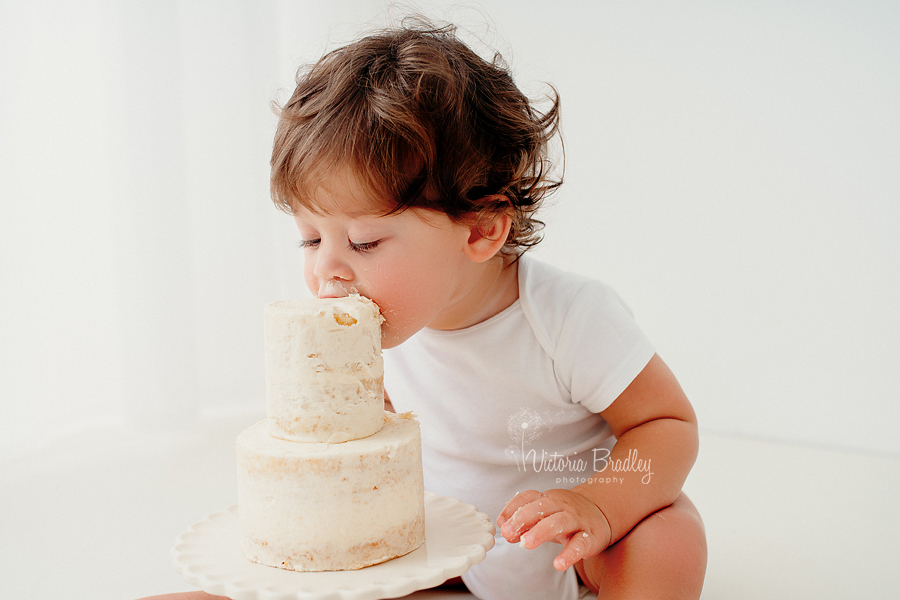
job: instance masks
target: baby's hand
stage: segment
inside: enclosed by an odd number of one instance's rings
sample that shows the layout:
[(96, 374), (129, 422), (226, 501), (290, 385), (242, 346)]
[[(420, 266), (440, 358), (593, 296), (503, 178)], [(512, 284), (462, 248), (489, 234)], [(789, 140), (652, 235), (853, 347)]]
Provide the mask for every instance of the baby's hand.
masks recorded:
[(553, 562), (556, 570), (563, 571), (584, 558), (597, 555), (608, 546), (611, 534), (607, 519), (596, 505), (586, 497), (571, 490), (553, 489), (543, 493), (531, 490), (517, 494), (506, 506), (497, 519), (497, 524), (504, 538), (511, 543), (520, 542), (525, 548), (532, 549), (547, 541), (564, 544), (563, 549)]

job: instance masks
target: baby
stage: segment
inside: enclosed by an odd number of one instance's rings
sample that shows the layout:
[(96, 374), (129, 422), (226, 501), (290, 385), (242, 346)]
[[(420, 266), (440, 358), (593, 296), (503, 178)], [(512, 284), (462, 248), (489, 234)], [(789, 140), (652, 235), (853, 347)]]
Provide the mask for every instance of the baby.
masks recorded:
[(330, 53), (298, 75), (297, 89), (281, 110), (272, 159), (272, 194), (276, 203), (294, 217), (302, 239), (306, 285), (319, 297), (343, 296), (355, 290), (377, 302), (383, 312), (387, 395), (397, 411), (415, 411), (422, 425), (426, 488), (473, 504), (496, 520), (502, 540), (462, 580), (481, 599), (573, 599), (589, 592), (604, 598), (699, 598), (705, 572), (706, 546), (701, 518), (681, 489), (698, 451), (696, 415), (674, 376), (636, 325), (629, 310), (609, 286), (536, 262), (524, 252), (539, 241), (540, 224), (535, 215), (543, 198), (560, 184), (549, 176), (547, 145), (558, 130), (558, 98), (542, 113), (519, 90), (498, 56), (486, 62), (456, 37), (453, 27), (438, 28), (420, 22), (372, 35)]
[[(674, 376), (635, 323), (629, 310), (609, 286), (541, 264), (524, 253), (540, 239), (541, 222), (534, 216), (545, 196), (561, 183), (550, 178), (546, 147), (558, 130), (558, 99), (540, 113), (518, 89), (498, 56), (487, 62), (456, 38), (454, 29), (420, 22), (379, 33), (332, 52), (299, 74), (295, 93), (281, 109), (272, 158), (272, 194), (276, 204), (293, 216), (301, 235), (307, 287), (319, 297), (343, 296), (355, 290), (377, 302), (382, 311), (387, 396), (397, 410), (415, 412), (421, 422), (426, 489), (471, 503), (495, 519), (502, 537), (485, 559), (462, 576), (472, 593), (483, 600), (572, 600), (593, 594), (605, 599), (699, 598), (705, 573), (706, 545), (701, 517), (681, 489), (698, 451), (697, 425), (693, 409)], [(208, 598), (203, 592), (157, 598)]]
[(462, 580), (481, 599), (573, 599), (589, 592), (604, 598), (698, 598), (706, 568), (706, 542), (699, 514), (681, 489), (697, 454), (697, 423), (691, 404), (615, 292), (602, 283), (560, 271), (524, 254), (539, 241), (541, 224), (534, 216), (544, 198), (561, 183), (550, 178), (546, 147), (558, 130), (558, 98), (542, 113), (520, 92), (498, 56), (487, 62), (456, 38), (453, 27), (438, 28), (419, 22), (372, 35), (330, 53), (298, 75), (297, 89), (281, 110), (272, 159), (272, 194), (276, 203), (294, 217), (302, 239), (307, 287), (319, 297), (342, 296), (355, 290), (375, 301), (382, 309), (387, 394), (396, 410), (415, 412), (421, 421), (426, 488), (473, 504), (496, 520), (502, 540)]

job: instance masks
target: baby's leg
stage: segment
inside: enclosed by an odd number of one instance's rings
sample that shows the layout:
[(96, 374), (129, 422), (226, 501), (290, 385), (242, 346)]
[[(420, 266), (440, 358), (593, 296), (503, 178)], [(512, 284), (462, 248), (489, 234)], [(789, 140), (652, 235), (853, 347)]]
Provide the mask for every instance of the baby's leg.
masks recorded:
[(575, 568), (582, 582), (595, 593), (599, 593), (599, 600), (654, 599), (696, 599), (700, 596), (706, 568), (707, 552), (705, 533), (700, 515), (689, 499), (682, 493), (673, 504), (650, 515), (633, 528), (629, 533), (599, 555), (576, 564)]

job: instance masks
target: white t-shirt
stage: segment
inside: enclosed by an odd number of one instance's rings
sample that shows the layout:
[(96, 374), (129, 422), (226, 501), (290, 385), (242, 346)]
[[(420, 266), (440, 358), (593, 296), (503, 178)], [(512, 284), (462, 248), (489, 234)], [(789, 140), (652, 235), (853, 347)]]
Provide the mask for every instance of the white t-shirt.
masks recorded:
[[(397, 412), (414, 411), (422, 426), (425, 489), (473, 504), (494, 522), (505, 504), (519, 491), (575, 487), (602, 466), (602, 458), (615, 441), (608, 425), (598, 413), (608, 407), (641, 371), (655, 353), (652, 345), (635, 323), (631, 311), (611, 288), (600, 282), (564, 272), (524, 255), (518, 262), (519, 299), (493, 318), (463, 330), (443, 331), (425, 328), (396, 348), (385, 351), (385, 388)], [(557, 572), (551, 562), (563, 547), (550, 542), (530, 551), (505, 541), (498, 530), (495, 547), (463, 577), (470, 590), (482, 600), (575, 600), (579, 595), (574, 571)]]

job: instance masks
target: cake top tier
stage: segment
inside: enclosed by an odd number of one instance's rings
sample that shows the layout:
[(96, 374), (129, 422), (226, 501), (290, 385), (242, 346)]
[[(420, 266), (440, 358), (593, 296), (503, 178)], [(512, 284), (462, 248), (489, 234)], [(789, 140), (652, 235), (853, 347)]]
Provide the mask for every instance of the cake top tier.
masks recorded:
[[(377, 347), (377, 352), (381, 351), (380, 325), (384, 320), (377, 305), (371, 300), (358, 294), (340, 298), (311, 298), (277, 301), (266, 305), (266, 318), (300, 320), (325, 330), (351, 332), (347, 337), (371, 337)], [(363, 331), (351, 331), (358, 326)]]
[(381, 325), (383, 319), (377, 306), (370, 300), (358, 295), (343, 298), (313, 299), (281, 301), (267, 305), (265, 313), (267, 409), (270, 435), (291, 441), (336, 443), (366, 437), (377, 432), (383, 424), (383, 363), (381, 355)]

